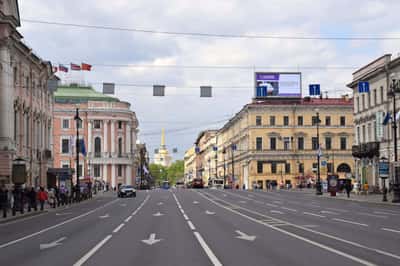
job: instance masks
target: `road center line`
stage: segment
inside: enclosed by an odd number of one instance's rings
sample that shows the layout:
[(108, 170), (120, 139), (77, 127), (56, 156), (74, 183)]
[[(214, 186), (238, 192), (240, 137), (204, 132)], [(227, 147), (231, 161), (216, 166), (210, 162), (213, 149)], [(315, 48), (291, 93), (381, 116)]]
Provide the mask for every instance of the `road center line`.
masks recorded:
[(91, 214), (116, 202), (120, 200), (118, 199), (112, 200), (114, 201), (109, 202), (104, 205), (87, 212), (78, 216), (74, 217), (62, 222), (52, 226), (46, 228), (39, 231), (23, 237), (0, 245), (0, 249), (1, 249), (20, 242), (24, 240), (28, 239), (41, 234), (69, 223), (76, 220), (87, 216)]
[(206, 243), (200, 234), (201, 233), (195, 232), (194, 233), (194, 234), (196, 238), (207, 255), (213, 264), (215, 266), (222, 266), (222, 264), (215, 255)]
[(87, 253), (79, 260), (72, 266), (80, 266), (84, 264), (94, 253), (102, 247), (105, 243), (111, 239), (112, 235), (108, 235)]
[(131, 220), (133, 216), (131, 216), (133, 215), (129, 216), (123, 221), (128, 222), (130, 221), (130, 218)]
[(387, 228), (381, 228), (381, 230), (388, 231), (396, 233), (399, 233), (400, 235), (400, 231), (398, 230), (391, 229)]
[(188, 216), (185, 214), (183, 214), (183, 217), (186, 219), (184, 220), (189, 220)]
[(117, 233), (125, 224), (123, 223), (121, 224), (116, 228), (113, 230), (113, 233)]
[(282, 209), (294, 212), (298, 212), (297, 211), (296, 209), (293, 209), (285, 207), (281, 207)]
[(338, 221), (346, 223), (358, 225), (367, 227), (369, 225), (365, 224), (356, 222), (348, 220), (341, 219), (337, 218), (333, 218), (332, 220)]
[(377, 215), (372, 214), (368, 213), (358, 212), (357, 214), (368, 216), (373, 217), (386, 219), (388, 218), (387, 216)]
[(188, 224), (191, 230), (195, 230), (195, 228), (191, 221), (187, 221)]

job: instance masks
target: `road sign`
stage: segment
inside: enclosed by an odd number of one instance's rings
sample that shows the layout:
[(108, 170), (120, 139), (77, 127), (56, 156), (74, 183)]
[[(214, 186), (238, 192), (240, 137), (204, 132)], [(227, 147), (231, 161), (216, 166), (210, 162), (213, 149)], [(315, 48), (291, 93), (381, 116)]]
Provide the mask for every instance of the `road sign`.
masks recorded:
[(210, 86), (200, 86), (200, 97), (212, 97), (212, 87)]
[(369, 91), (369, 82), (361, 81), (358, 84), (358, 89), (359, 93), (368, 93)]
[(310, 96), (314, 95), (318, 95), (322, 94), (320, 92), (320, 84), (310, 84), (309, 87), (309, 92)]
[(379, 174), (380, 178), (385, 179), (389, 177), (389, 162), (379, 162)]
[(327, 167), (327, 161), (323, 160), (322, 162), (321, 160), (321, 166), (325, 167), (326, 165)]

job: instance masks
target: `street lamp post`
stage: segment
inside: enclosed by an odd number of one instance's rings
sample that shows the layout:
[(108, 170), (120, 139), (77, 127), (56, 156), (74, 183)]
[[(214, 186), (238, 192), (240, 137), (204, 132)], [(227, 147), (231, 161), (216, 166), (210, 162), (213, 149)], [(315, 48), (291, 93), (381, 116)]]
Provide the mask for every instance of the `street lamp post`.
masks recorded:
[(76, 114), (74, 118), (76, 121), (76, 188), (77, 186), (76, 195), (77, 199), (76, 199), (79, 203), (80, 199), (80, 189), (79, 170), (79, 129), (79, 122), (82, 122), (82, 120), (79, 116), (79, 108), (76, 108)]
[(223, 180), (224, 178), (224, 188), (226, 184), (226, 158), (225, 153), (226, 155), (226, 149), (224, 148), (222, 152), (223, 153), (224, 161), (223, 172), (224, 170), (223, 174), (224, 172)]
[(316, 195), (322, 195), (322, 187), (320, 177), (320, 151), (321, 153), (320, 149), (319, 130), (319, 125), (320, 121), (319, 116), (319, 111), (320, 110), (316, 109), (317, 121), (316, 120), (317, 130), (317, 146), (318, 150), (317, 157), (317, 174), (316, 191)]
[(231, 147), (232, 156), (231, 160), (232, 166), (232, 187), (233, 189), (234, 181), (234, 150), (236, 150), (236, 144), (232, 144)]
[(396, 203), (400, 203), (400, 183), (398, 170), (399, 170), (396, 164), (398, 159), (397, 144), (397, 131), (396, 110), (396, 93), (400, 92), (400, 79), (396, 79), (393, 75), (392, 77), (392, 82), (390, 86), (391, 90), (389, 94), (393, 99), (393, 110), (392, 123), (394, 143), (394, 164), (393, 193), (393, 197), (392, 202)]

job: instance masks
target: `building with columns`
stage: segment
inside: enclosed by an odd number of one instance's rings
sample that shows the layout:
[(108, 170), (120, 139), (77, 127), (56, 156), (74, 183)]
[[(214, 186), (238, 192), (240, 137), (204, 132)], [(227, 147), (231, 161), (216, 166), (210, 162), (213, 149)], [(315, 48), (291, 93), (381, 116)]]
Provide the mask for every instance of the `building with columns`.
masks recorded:
[(26, 185), (47, 186), (47, 169), (52, 166), (52, 122), (53, 94), (48, 88), (48, 82), (53, 76), (51, 63), (41, 60), (22, 40), (23, 36), (17, 30), (20, 24), (18, 1), (0, 1), (0, 183), (12, 184), (12, 161), (18, 158), (24, 160), (26, 165)]
[(130, 110), (130, 104), (113, 97), (100, 93), (89, 87), (78, 86), (77, 83), (65, 86), (60, 86), (55, 93), (54, 118), (54, 167), (61, 168), (69, 168), (76, 169), (75, 161), (76, 155), (75, 143), (76, 141), (76, 122), (74, 119), (76, 112), (76, 108), (79, 108), (79, 116), (83, 122), (78, 123), (79, 137), (84, 139), (85, 147), (87, 152), (86, 156), (80, 154), (79, 178), (85, 178), (89, 177), (95, 180), (107, 183), (113, 188), (118, 186), (118, 184), (135, 184), (136, 171), (137, 167), (135, 163), (136, 142), (138, 123), (135, 113)]
[(169, 167), (170, 166), (172, 162), (172, 158), (169, 153), (168, 149), (166, 148), (165, 141), (165, 131), (163, 127), (161, 137), (161, 143), (160, 147), (156, 153), (154, 155), (154, 164), (156, 164), (161, 165), (165, 167)]

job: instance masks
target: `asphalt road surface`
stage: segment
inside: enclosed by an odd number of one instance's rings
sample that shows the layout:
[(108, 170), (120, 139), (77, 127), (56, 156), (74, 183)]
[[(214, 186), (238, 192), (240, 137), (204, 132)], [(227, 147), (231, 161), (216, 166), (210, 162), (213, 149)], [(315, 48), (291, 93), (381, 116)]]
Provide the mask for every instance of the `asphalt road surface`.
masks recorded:
[(319, 198), (310, 193), (283, 191), (267, 192), (263, 191), (219, 190), (206, 189), (202, 190), (173, 189), (163, 190), (139, 191), (137, 197), (120, 199), (110, 194), (67, 208), (0, 225), (0, 265), (54, 265), (58, 266), (67, 265), (163, 265), (286, 265), (400, 265), (400, 207), (393, 206)]

